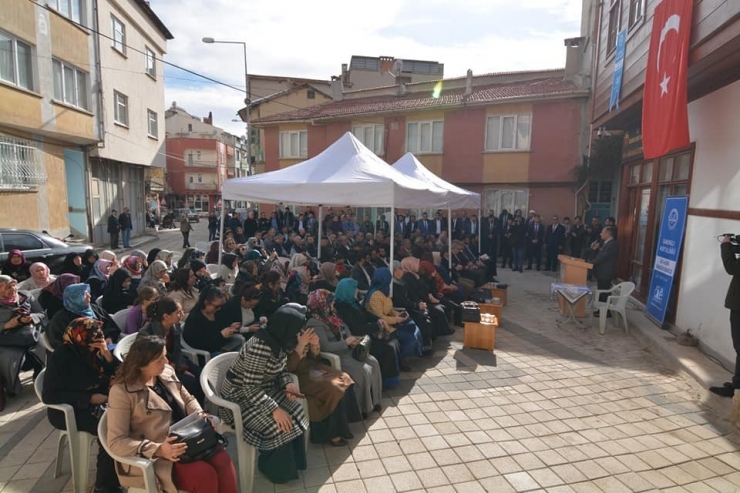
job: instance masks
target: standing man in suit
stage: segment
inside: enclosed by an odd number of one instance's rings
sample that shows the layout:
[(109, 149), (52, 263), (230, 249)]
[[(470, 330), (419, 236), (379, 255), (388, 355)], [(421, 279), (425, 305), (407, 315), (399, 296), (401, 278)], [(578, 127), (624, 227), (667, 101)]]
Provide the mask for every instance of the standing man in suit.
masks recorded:
[(376, 221), (376, 233), (383, 233), (383, 235), (388, 235), (389, 233), (389, 224), (387, 220), (385, 215), (381, 215), (379, 220)]
[(404, 238), (406, 237), (407, 229), (404, 215), (398, 214), (396, 222), (394, 228), (394, 234), (396, 235), (400, 234)]
[(107, 221), (107, 231), (110, 235), (110, 247), (112, 251), (118, 249), (119, 231), (120, 227), (117, 215), (118, 213), (116, 209), (113, 209), (110, 214)]
[(406, 225), (406, 229), (407, 227), (406, 233), (407, 237), (411, 237), (418, 228), (418, 223), (415, 215), (412, 215), (407, 218)]
[(442, 232), (447, 230), (447, 224), (442, 218), (441, 214), (438, 211), (435, 215), (435, 218), (432, 225), (432, 232), (430, 232), (436, 236), (434, 237), (438, 237)]
[[(614, 231), (612, 227), (604, 227), (601, 231), (600, 238), (603, 242), (600, 249), (596, 243), (591, 249), (599, 250), (593, 262), (593, 274), (597, 281), (597, 290), (607, 290), (611, 288), (612, 282), (617, 276), (618, 250), (618, 245), (614, 238)], [(606, 301), (608, 294), (603, 292), (600, 296), (599, 301)]]
[(457, 226), (454, 232), (457, 238), (462, 238), (464, 235), (469, 234), (470, 228), (470, 221), (467, 216), (467, 212), (463, 210), (462, 216), (457, 222)]
[(422, 215), (422, 219), (418, 222), (418, 228), (422, 235), (425, 237), (431, 234), (431, 223), (428, 218), (428, 213), (424, 212)]
[(375, 233), (375, 229), (372, 221), (371, 220), (369, 215), (365, 215), (365, 219), (360, 228), (360, 232), (366, 235), (366, 234), (370, 233), (373, 237)]
[(730, 320), (731, 336), (734, 349), (736, 353), (735, 370), (732, 382), (727, 382), (721, 387), (710, 387), (710, 391), (720, 396), (727, 397), (733, 397), (736, 389), (740, 388), (740, 260), (736, 255), (738, 248), (732, 241), (731, 236), (725, 235), (721, 241), (721, 257), (725, 271), (732, 277), (726, 296), (724, 306), (730, 310)]
[(527, 258), (528, 266), (525, 270), (532, 270), (533, 261), (535, 262), (537, 271), (541, 271), (542, 251), (542, 247), (545, 234), (544, 228), (541, 223), (541, 219), (539, 215), (535, 214), (532, 219), (532, 223), (527, 230)]
[(498, 253), (498, 243), (500, 231), (500, 225), (493, 211), (489, 211), (488, 217), (484, 219), (481, 225), (481, 237), (482, 253), (487, 254), (495, 262), (497, 261)]
[(559, 223), (559, 217), (555, 214), (552, 218), (552, 224), (547, 228), (545, 240), (547, 255), (546, 270), (557, 271), (558, 263), (557, 257), (563, 250), (565, 239), (565, 227)]

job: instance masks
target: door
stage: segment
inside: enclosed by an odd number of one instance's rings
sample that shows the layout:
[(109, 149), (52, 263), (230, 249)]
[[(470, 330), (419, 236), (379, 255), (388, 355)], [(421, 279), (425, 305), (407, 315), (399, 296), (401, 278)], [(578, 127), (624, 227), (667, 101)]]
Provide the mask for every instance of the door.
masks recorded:
[(70, 232), (77, 237), (82, 238), (89, 238), (86, 198), (85, 173), (85, 158), (84, 153), (75, 150), (65, 149), (64, 154), (65, 172), (67, 188), (68, 218)]
[(630, 279), (635, 283), (637, 292), (644, 293), (647, 288), (649, 277), (645, 275), (644, 269), (646, 264), (646, 243), (650, 213), (649, 209), (651, 193), (651, 188), (634, 188), (630, 189), (630, 208), (632, 215), (632, 222), (635, 226), (630, 251)]

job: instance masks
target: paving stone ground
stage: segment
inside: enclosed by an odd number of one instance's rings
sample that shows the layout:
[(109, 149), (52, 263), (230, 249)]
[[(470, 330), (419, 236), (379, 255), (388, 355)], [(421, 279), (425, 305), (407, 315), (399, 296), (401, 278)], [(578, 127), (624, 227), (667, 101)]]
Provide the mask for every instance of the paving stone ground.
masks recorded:
[[(494, 492), (498, 493), (540, 491), (561, 492), (740, 492), (740, 436), (724, 417), (702, 403), (692, 382), (673, 372), (636, 339), (610, 324), (602, 337), (596, 326), (583, 331), (571, 325), (556, 328), (557, 308), (548, 293), (554, 275), (534, 272), (523, 274), (501, 271), (499, 278), (510, 283), (508, 306), (504, 309), (502, 327), (497, 331), (495, 353), (462, 348), (462, 329), (449, 339), (438, 341), (433, 357), (416, 361), (414, 372), (403, 374), (401, 388), (384, 393), (383, 414), (352, 426), (355, 437), (347, 448), (309, 446), (309, 466), (298, 481), (275, 487), (258, 473), (254, 492)], [(63, 476), (53, 479), (57, 432), (49, 425), (29, 383), (22, 395), (12, 400), (0, 418), (0, 492), (27, 493), (72, 491), (67, 457)], [(237, 457), (231, 440), (232, 457)]]

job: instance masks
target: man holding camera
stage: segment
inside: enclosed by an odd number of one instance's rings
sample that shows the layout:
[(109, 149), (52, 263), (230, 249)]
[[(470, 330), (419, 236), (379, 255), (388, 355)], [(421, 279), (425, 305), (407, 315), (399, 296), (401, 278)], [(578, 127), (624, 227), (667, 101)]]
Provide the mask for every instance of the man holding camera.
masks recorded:
[(721, 241), (721, 257), (726, 272), (733, 277), (727, 292), (725, 303), (725, 307), (730, 310), (730, 321), (732, 342), (736, 353), (735, 371), (734, 372), (733, 381), (724, 383), (722, 387), (710, 387), (710, 391), (720, 396), (727, 397), (733, 397), (736, 389), (740, 388), (740, 259), (736, 257), (737, 245), (732, 243), (732, 235), (724, 235)]

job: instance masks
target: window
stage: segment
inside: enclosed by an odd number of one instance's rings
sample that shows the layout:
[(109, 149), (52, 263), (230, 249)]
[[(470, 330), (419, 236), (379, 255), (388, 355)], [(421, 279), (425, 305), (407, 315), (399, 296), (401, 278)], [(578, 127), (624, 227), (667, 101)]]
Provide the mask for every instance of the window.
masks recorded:
[(529, 150), (531, 139), (531, 114), (520, 114), (516, 115), (504, 115), (488, 117), (487, 122), (485, 151), (491, 151), (518, 150)]
[(523, 211), (523, 214), (526, 218), (528, 207), (529, 189), (498, 189), (491, 189), (484, 192), (485, 210), (493, 210), (496, 214), (500, 213), (503, 209), (507, 209), (508, 212), (512, 214), (517, 210)]
[(353, 126), (352, 131), (355, 137), (374, 153), (378, 155), (384, 155), (384, 125), (380, 124), (375, 125), (369, 125)]
[(0, 190), (28, 190), (46, 182), (47, 177), (41, 153), (31, 141), (0, 135)]
[(52, 62), (53, 72), (54, 99), (79, 108), (89, 110), (89, 93), (88, 74), (65, 63), (55, 59)]
[(192, 152), (189, 152), (187, 156), (187, 164), (188, 166), (192, 166), (194, 165), (194, 161), (193, 154)]
[(611, 54), (615, 50), (617, 37), (620, 28), (621, 6), (621, 0), (610, 0), (611, 4), (609, 8), (608, 17), (607, 47), (607, 55)]
[(203, 183), (203, 179), (202, 174), (198, 174), (197, 177), (197, 182), (199, 183)]
[(46, 246), (38, 239), (30, 234), (16, 233), (3, 233), (2, 237), (5, 252), (15, 249), (23, 251), (46, 249)]
[(32, 50), (31, 46), (15, 38), (0, 32), (0, 79), (20, 87), (30, 90), (34, 89), (33, 77)]
[(78, 23), (82, 23), (82, 0), (49, 0), (49, 5), (62, 15)]
[(114, 122), (124, 126), (128, 126), (129, 122), (128, 115), (128, 97), (114, 90)]
[(188, 124), (188, 132), (192, 132), (193, 130), (192, 124)]
[(157, 113), (151, 110), (147, 110), (148, 122), (148, 136), (155, 139), (158, 139), (158, 117)]
[(644, 19), (645, 0), (630, 0), (629, 21), (629, 29), (636, 25)]
[(316, 92), (313, 90), (307, 90), (307, 99), (315, 99), (316, 95)]
[(294, 131), (280, 132), (280, 158), (303, 158), (307, 157), (307, 131)]
[(429, 121), (411, 122), (407, 124), (407, 151), (414, 153), (443, 153), (443, 134), (444, 124), (442, 120), (436, 121)]
[(148, 75), (156, 79), (156, 57), (154, 52), (147, 47), (145, 49), (145, 70)]
[(200, 162), (201, 160), (201, 151), (196, 151), (196, 161)]
[(190, 184), (194, 183), (194, 179), (193, 175), (190, 175), (189, 178), (189, 183), (192, 183)]
[(122, 54), (126, 55), (126, 42), (125, 25), (118, 19), (114, 16), (111, 16), (112, 26), (112, 47), (118, 51)]

